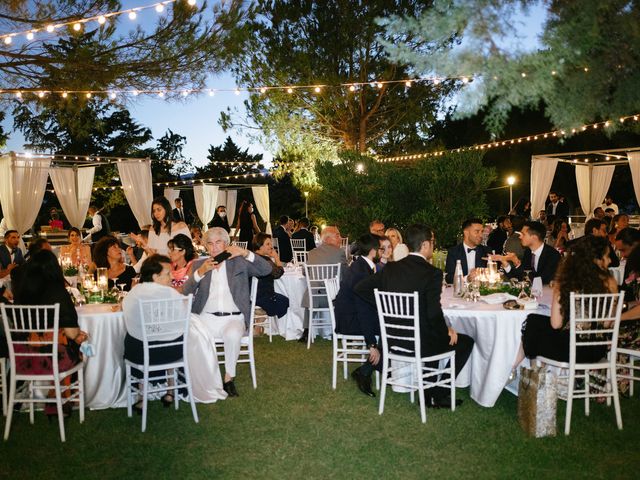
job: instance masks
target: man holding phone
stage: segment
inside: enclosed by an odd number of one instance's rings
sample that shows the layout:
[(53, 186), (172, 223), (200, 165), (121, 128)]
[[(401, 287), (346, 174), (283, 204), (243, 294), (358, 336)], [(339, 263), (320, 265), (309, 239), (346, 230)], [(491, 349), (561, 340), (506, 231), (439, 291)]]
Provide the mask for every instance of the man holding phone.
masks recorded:
[(224, 340), (225, 364), (224, 390), (231, 396), (239, 396), (233, 380), (236, 375), (236, 366), (239, 355), (241, 339), (248, 327), (251, 306), (250, 295), (250, 277), (270, 275), (272, 268), (269, 262), (249, 251), (237, 246), (230, 246), (229, 234), (221, 227), (213, 227), (206, 232), (203, 239), (210, 257), (197, 261), (194, 265), (194, 275), (184, 284), (183, 291), (185, 295), (193, 293), (192, 313), (199, 315), (212, 337)]

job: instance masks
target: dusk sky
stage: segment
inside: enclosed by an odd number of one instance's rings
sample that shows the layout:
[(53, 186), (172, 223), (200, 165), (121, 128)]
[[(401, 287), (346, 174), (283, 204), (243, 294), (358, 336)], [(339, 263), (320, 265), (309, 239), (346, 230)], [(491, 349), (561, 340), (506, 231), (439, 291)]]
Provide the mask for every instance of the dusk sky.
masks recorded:
[[(251, 144), (244, 134), (236, 131), (224, 132), (218, 124), (219, 113), (229, 107), (236, 107), (244, 113), (243, 101), (249, 95), (245, 93), (238, 95), (231, 92), (217, 92), (213, 97), (206, 94), (192, 95), (184, 101), (171, 101), (159, 98), (155, 95), (141, 96), (133, 103), (126, 105), (134, 118), (143, 125), (151, 128), (154, 139), (151, 145), (169, 129), (176, 133), (186, 136), (187, 142), (184, 154), (193, 159), (193, 164), (198, 166), (206, 163), (207, 151), (210, 145), (221, 145), (228, 134), (242, 148), (248, 148), (250, 153), (263, 153), (268, 166), (273, 155), (260, 145)], [(529, 17), (522, 17), (518, 33), (522, 38), (518, 41), (511, 39), (507, 43), (531, 48), (537, 43), (536, 38), (541, 29), (543, 18), (541, 8), (532, 8)], [(10, 135), (5, 151), (24, 151), (23, 145), (24, 140), (20, 132), (13, 131), (13, 121), (8, 111), (3, 126)], [(216, 89), (235, 89), (235, 81), (230, 74), (224, 73), (218, 76), (211, 76), (206, 87)], [(151, 10), (140, 13), (139, 18), (143, 26), (155, 21), (157, 14)], [(148, 5), (150, 1), (122, 1), (123, 8)], [(127, 19), (120, 19), (121, 28), (127, 28), (130, 24)]]

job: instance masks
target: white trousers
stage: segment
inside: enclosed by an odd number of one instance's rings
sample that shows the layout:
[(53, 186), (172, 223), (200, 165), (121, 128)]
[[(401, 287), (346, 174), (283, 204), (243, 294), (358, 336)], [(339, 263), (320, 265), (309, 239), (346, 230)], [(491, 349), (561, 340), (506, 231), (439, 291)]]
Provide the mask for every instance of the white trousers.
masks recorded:
[(219, 317), (202, 311), (200, 317), (204, 326), (215, 339), (224, 341), (225, 367), (225, 372), (233, 378), (236, 376), (236, 365), (239, 357), (241, 342), (246, 330), (243, 314), (223, 317)]

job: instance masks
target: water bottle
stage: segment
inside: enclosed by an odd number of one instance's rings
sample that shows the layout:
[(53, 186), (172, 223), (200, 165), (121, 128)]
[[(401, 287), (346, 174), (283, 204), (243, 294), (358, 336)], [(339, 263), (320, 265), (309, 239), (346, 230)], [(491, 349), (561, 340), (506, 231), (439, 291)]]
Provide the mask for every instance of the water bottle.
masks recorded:
[(456, 296), (460, 296), (463, 294), (464, 278), (461, 262), (461, 260), (457, 260), (453, 278), (453, 282), (454, 294)]

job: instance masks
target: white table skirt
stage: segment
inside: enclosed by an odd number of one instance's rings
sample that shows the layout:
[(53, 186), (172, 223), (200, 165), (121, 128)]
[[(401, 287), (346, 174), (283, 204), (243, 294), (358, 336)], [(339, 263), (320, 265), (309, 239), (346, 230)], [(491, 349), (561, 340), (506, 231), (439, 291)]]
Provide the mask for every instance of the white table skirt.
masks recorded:
[[(445, 319), (457, 332), (469, 335), (475, 342), (474, 347), (467, 363), (456, 379), (456, 386), (461, 387), (470, 386), (471, 398), (484, 407), (493, 407), (503, 389), (508, 379), (520, 345), (522, 324), (530, 313), (551, 314), (548, 308), (542, 307), (537, 310), (506, 310), (500, 305), (490, 305), (482, 303), (469, 303), (452, 296), (452, 289), (448, 288), (444, 293), (441, 301)], [(543, 298), (539, 301), (543, 305), (551, 305), (551, 289), (545, 286)], [(459, 305), (464, 308), (451, 308), (453, 305)]]
[(77, 308), (79, 324), (80, 328), (90, 335), (90, 343), (94, 345), (95, 357), (85, 357), (85, 383), (85, 400), (87, 408), (96, 409), (126, 407), (125, 369), (124, 362), (124, 341), (126, 334), (126, 328), (122, 312), (112, 312), (112, 305), (91, 304)]
[(293, 273), (286, 273), (274, 282), (274, 288), (276, 292), (289, 297), (289, 308), (286, 315), (281, 318), (276, 317), (273, 334), (279, 334), (287, 340), (296, 340), (302, 336), (305, 311), (305, 309), (302, 305), (302, 301), (307, 288), (305, 277), (297, 272)]

